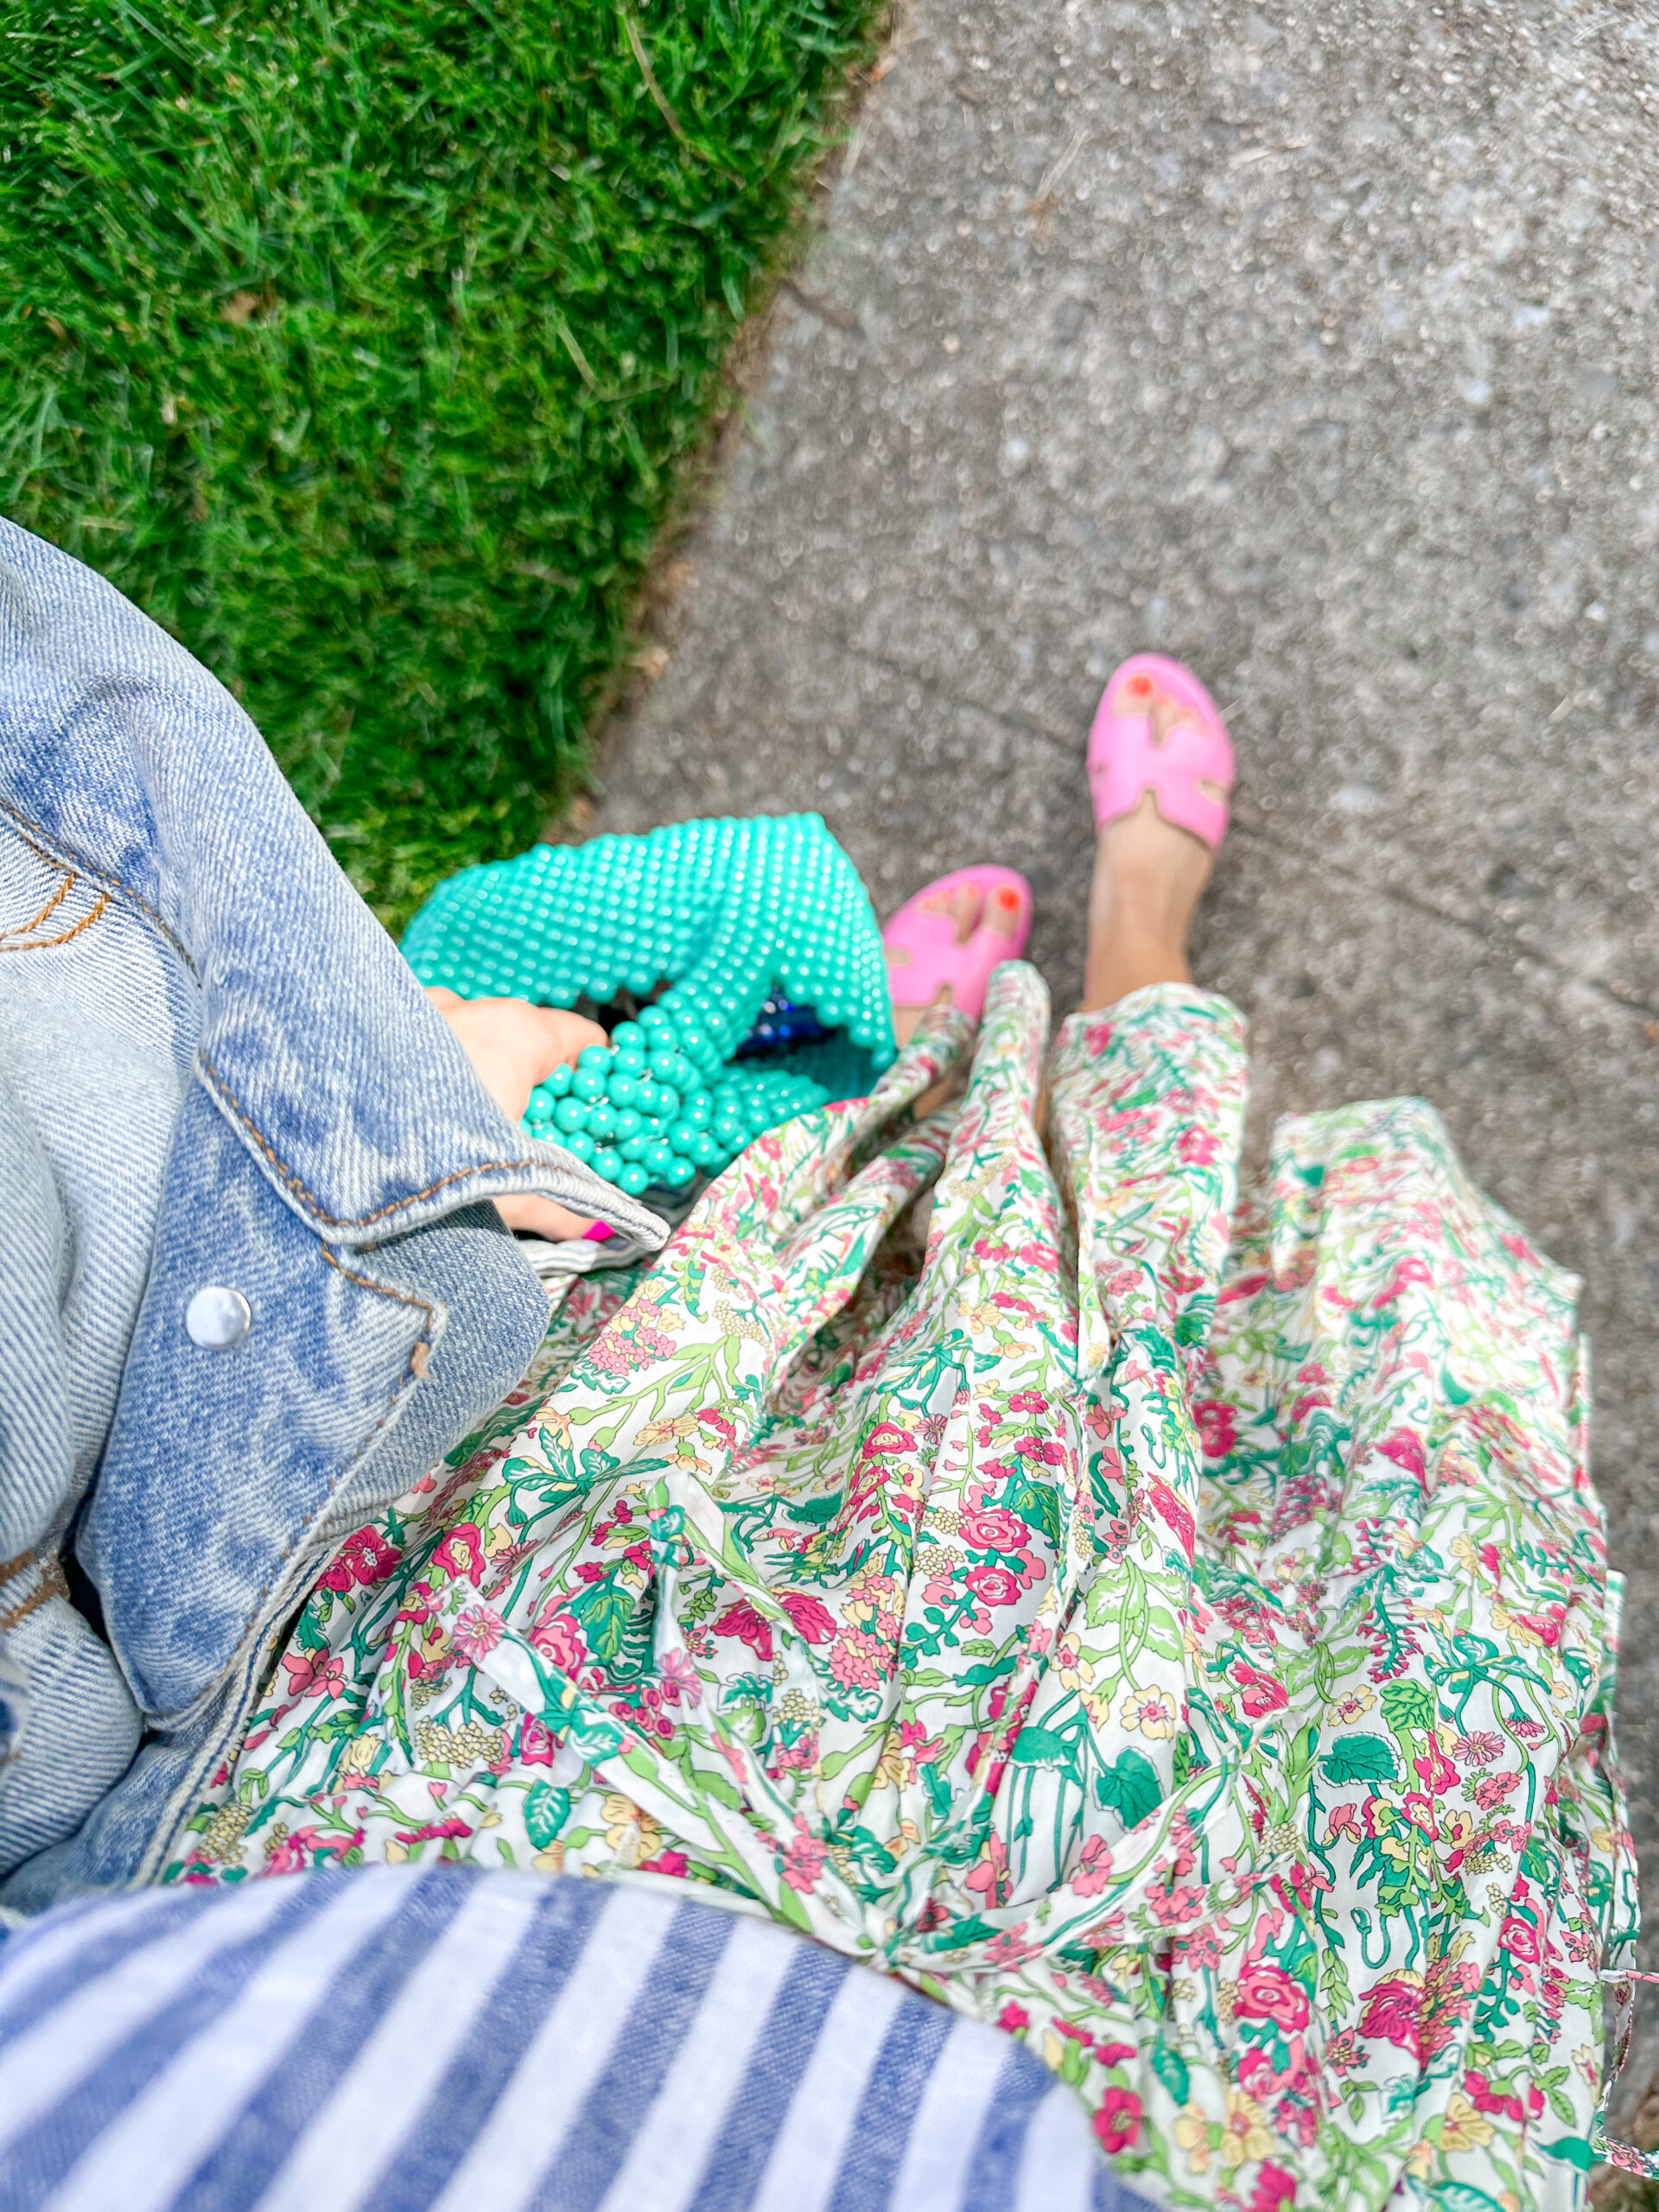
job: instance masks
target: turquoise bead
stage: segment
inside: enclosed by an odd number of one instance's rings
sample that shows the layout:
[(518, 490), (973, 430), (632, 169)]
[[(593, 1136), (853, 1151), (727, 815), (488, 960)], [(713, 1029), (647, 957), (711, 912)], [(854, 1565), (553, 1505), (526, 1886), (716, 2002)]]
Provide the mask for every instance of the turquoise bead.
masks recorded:
[(569, 1091), (573, 1077), (573, 1071), (568, 1065), (561, 1065), (553, 1071), (544, 1087), (556, 1100)]
[(629, 1162), (623, 1166), (617, 1179), (618, 1185), (626, 1195), (637, 1197), (647, 1188), (650, 1179), (645, 1170), (636, 1162)]
[(571, 1134), (566, 1141), (566, 1148), (584, 1163), (590, 1162), (594, 1156), (595, 1149), (593, 1141), (584, 1131), (577, 1131)]
[(605, 1075), (588, 1068), (579, 1068), (571, 1084), (571, 1095), (577, 1099), (589, 1103), (607, 1096), (607, 1083)]
[(586, 1127), (588, 1109), (584, 1103), (574, 1098), (567, 1097), (558, 1103), (553, 1116), (554, 1122), (562, 1132), (574, 1134), (582, 1131)]
[(614, 1184), (618, 1181), (624, 1165), (617, 1153), (612, 1147), (601, 1145), (595, 1148), (590, 1163), (594, 1172), (608, 1183)]

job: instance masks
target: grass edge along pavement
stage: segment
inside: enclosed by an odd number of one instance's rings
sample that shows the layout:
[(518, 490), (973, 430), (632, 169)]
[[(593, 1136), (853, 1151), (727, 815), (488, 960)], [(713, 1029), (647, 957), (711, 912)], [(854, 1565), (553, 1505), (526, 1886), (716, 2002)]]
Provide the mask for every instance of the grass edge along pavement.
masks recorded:
[(613, 690), (654, 551), (696, 488), (711, 427), (729, 399), (728, 349), (798, 248), (810, 185), (881, 26), (878, 0), (257, 0), (137, 7), (129, 0), (18, 0), (0, 58), (0, 510), (95, 567), (186, 645), (242, 699), (357, 887), (394, 929), (444, 875), (524, 849), (586, 772), (588, 732)]

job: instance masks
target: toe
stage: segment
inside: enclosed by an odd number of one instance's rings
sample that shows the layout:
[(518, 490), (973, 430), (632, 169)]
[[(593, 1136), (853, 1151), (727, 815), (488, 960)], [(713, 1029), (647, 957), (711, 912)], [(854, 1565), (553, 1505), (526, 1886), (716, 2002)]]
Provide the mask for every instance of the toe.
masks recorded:
[(1012, 885), (1003, 884), (996, 887), (990, 894), (984, 915), (984, 926), (996, 935), (1011, 940), (1018, 934), (1022, 910), (1022, 901), (1019, 893)]

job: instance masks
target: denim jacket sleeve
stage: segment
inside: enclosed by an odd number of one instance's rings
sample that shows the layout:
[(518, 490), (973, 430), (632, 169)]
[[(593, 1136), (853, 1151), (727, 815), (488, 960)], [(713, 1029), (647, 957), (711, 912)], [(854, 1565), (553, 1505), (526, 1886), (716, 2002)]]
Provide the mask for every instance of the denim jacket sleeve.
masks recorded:
[[(327, 1548), (448, 1450), (518, 1379), (544, 1326), (545, 1297), (486, 1199), (535, 1192), (610, 1224), (619, 1260), (657, 1248), (664, 1225), (560, 1148), (531, 1141), (508, 1122), (293, 798), (247, 715), (188, 654), (91, 572), (28, 533), (0, 522), (0, 1046), (50, 1008), (99, 1082), (104, 1035), (162, 1039), (179, 1077), (151, 1155), (97, 1118), (60, 1122), (35, 1085), (0, 1145), (0, 1232), (9, 1287), (0, 1297), (0, 1361), (35, 1360), (28, 1389), (0, 1393), (0, 1903), (30, 1910), (73, 1889), (130, 1882), (153, 1872), (196, 1787), (236, 1735), (259, 1676)], [(109, 1247), (74, 1242), (75, 1182), (146, 1231), (131, 1298), (93, 1302), (115, 1344), (67, 1333), (67, 1285)], [(74, 1440), (81, 1363), (114, 1359), (106, 1432)], [(58, 1549), (67, 1536), (99, 1598), (107, 1649), (69, 1605)], [(201, 1291), (219, 1294), (219, 1325), (187, 1320)]]

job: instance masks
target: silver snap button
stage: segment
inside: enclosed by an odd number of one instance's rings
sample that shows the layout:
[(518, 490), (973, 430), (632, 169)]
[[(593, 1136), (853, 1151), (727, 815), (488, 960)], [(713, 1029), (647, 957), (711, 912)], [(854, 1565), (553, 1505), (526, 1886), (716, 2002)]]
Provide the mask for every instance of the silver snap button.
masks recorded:
[(252, 1317), (250, 1302), (238, 1289), (221, 1285), (203, 1286), (191, 1299), (186, 1309), (185, 1325), (188, 1335), (198, 1347), (218, 1349), (230, 1348), (243, 1340), (251, 1330)]

